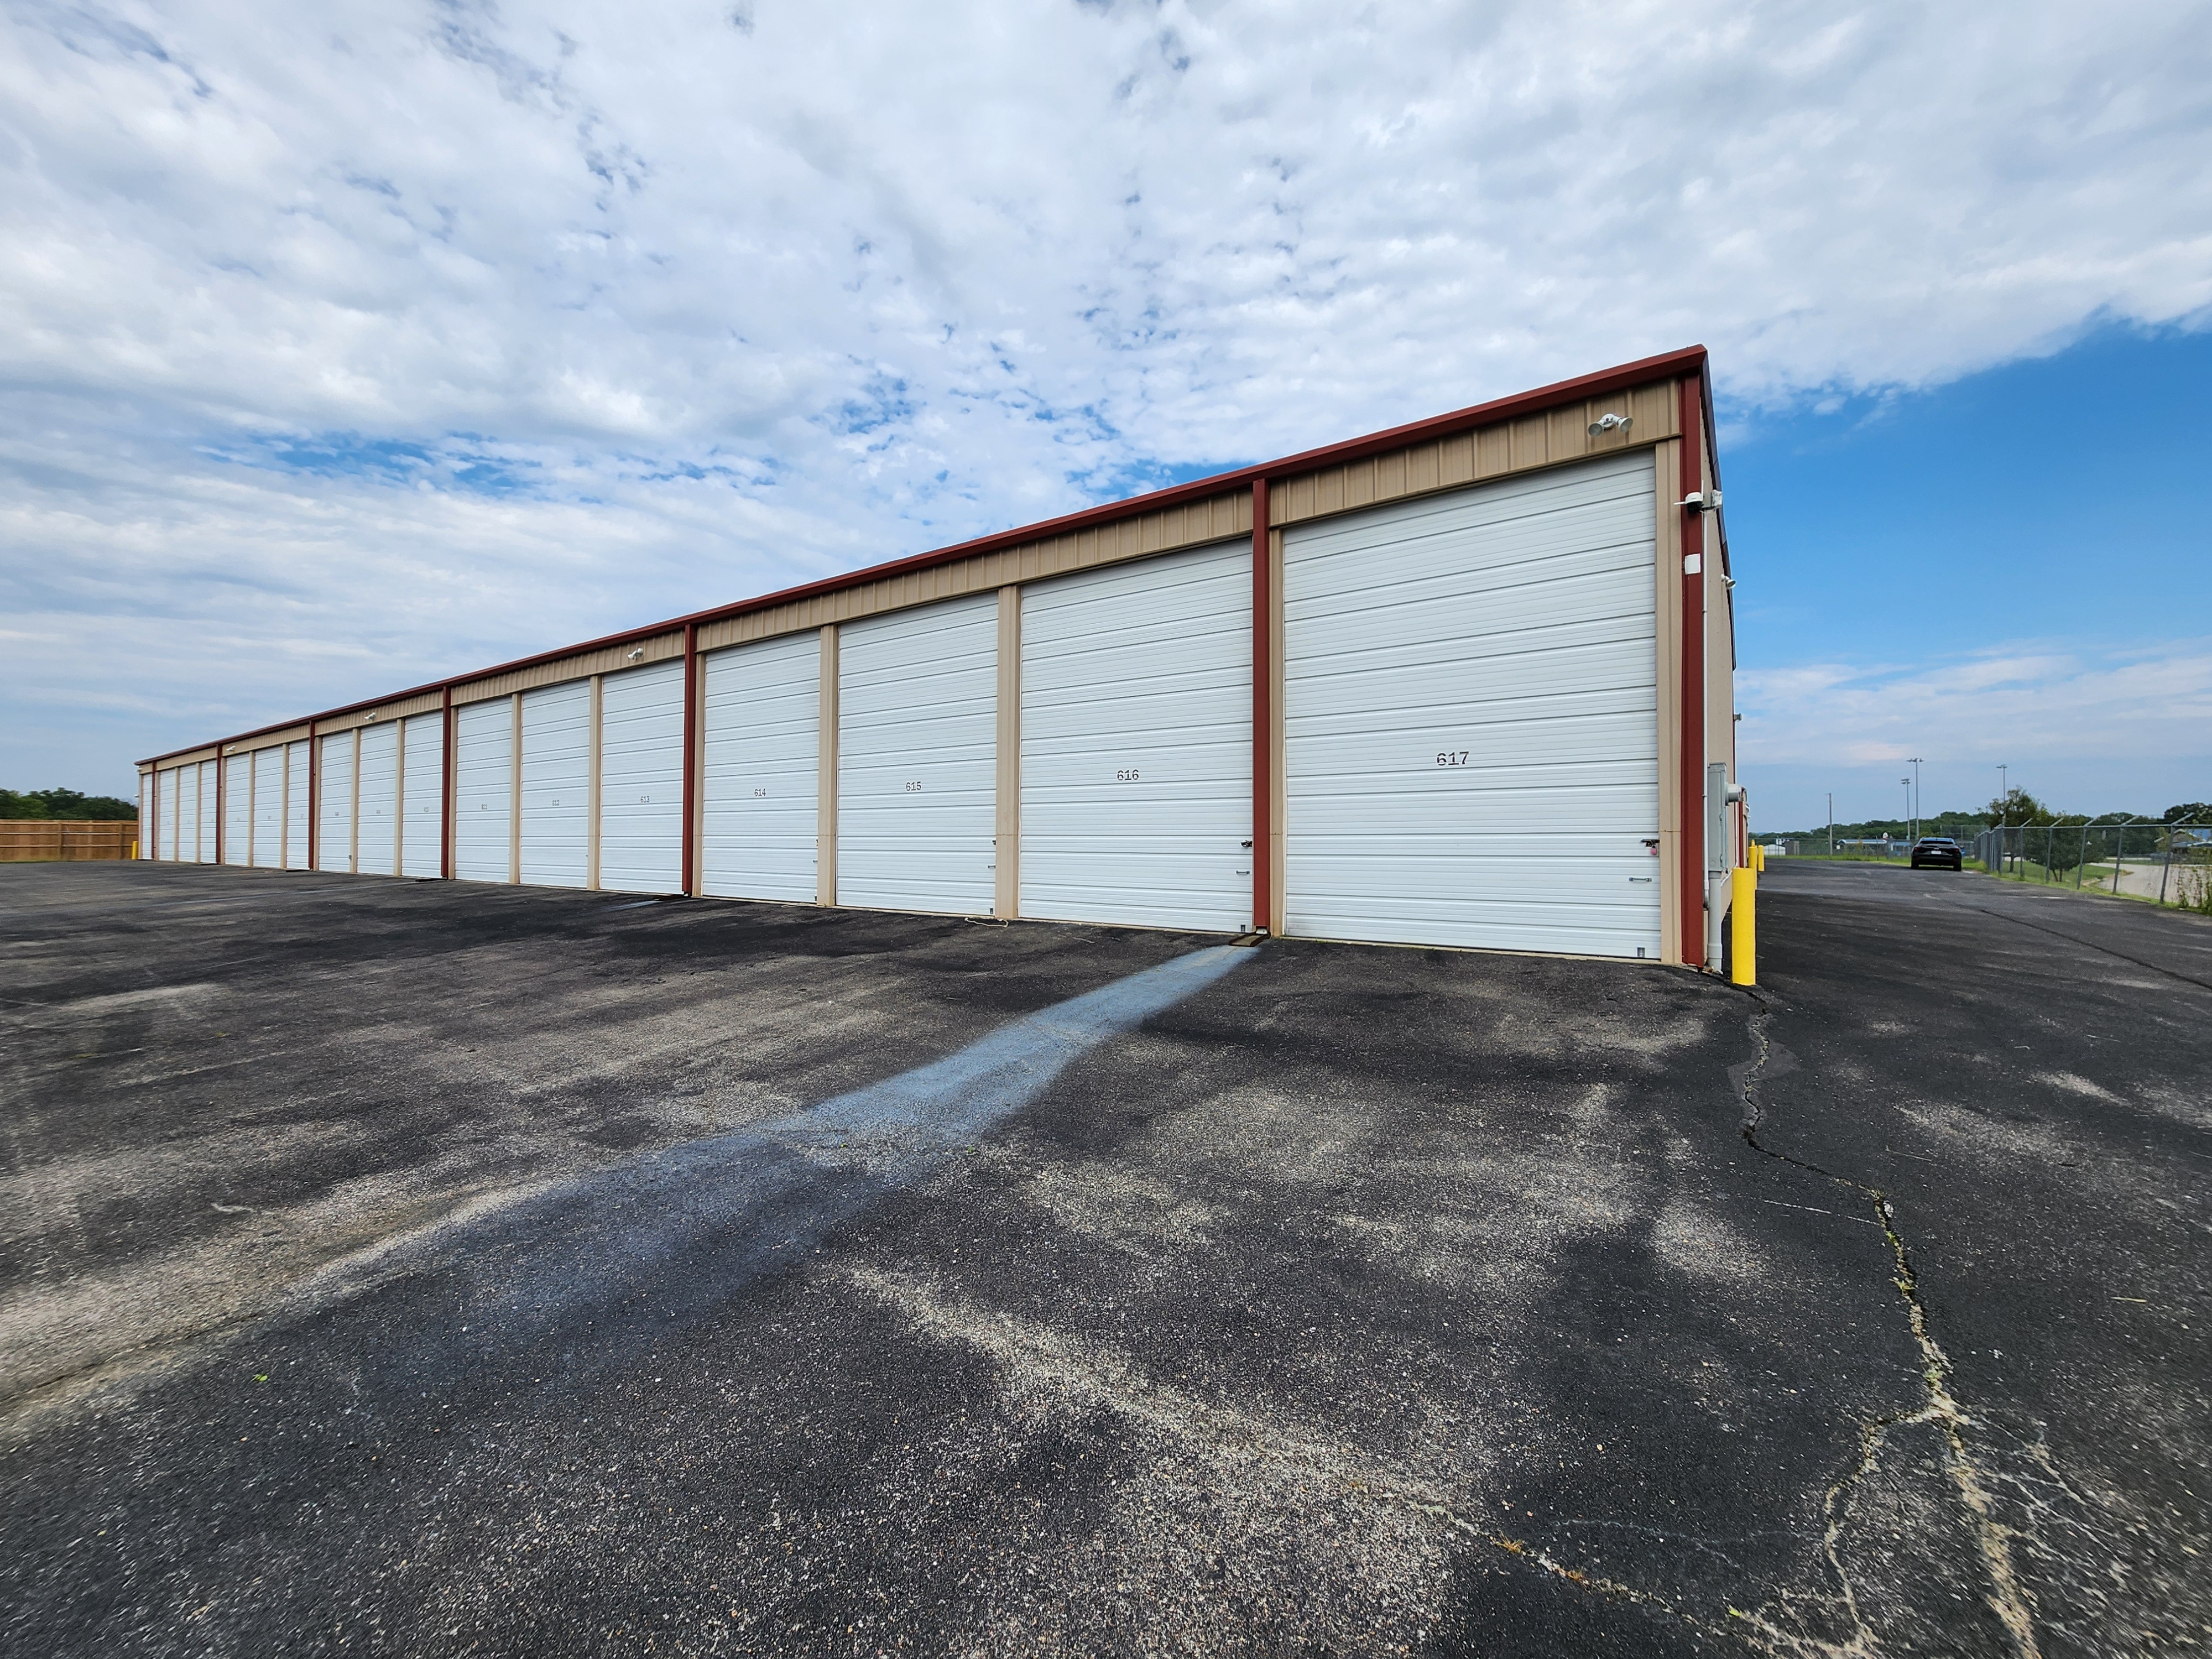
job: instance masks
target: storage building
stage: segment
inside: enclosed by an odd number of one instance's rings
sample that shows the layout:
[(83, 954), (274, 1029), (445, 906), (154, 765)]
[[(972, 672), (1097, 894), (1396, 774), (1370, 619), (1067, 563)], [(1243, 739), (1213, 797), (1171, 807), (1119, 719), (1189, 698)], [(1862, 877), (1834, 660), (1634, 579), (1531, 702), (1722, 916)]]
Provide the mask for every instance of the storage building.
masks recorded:
[(1734, 771), (1733, 623), (1705, 352), (1692, 348), (1279, 460), (232, 737), (141, 763), (143, 857), (171, 860), (1432, 945), (1706, 963), (1744, 833)]

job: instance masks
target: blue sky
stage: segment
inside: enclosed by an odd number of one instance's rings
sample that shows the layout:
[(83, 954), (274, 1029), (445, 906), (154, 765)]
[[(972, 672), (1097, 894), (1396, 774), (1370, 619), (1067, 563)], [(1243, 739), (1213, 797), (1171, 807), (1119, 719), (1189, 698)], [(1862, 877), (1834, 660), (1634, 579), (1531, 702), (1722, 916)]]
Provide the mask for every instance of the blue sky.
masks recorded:
[(1731, 536), (1739, 568), (1739, 656), (1747, 675), (1742, 762), (1761, 823), (1797, 828), (1823, 817), (1828, 790), (1845, 820), (1902, 811), (1898, 758), (1921, 755), (1923, 805), (1976, 806), (1996, 794), (1999, 775), (2069, 811), (2158, 811), (2175, 801), (2212, 799), (2212, 466), (2206, 464), (2203, 388), (2212, 382), (2212, 333), (2106, 327), (2051, 355), (2020, 361), (1918, 393), (1851, 398), (1783, 414), (1751, 413), (1723, 437)]
[(2212, 676), (2191, 440), (2212, 300), (2212, 40), (2201, 0), (2148, 0), (2104, 12), (2048, 0), (1932, 8), (1893, 0), (1620, 7), (1615, 0), (1406, 0), (1385, 12), (1302, 0), (945, 1), (934, 8), (715, 0), (336, 0), (291, 9), (239, 0), (26, 0), (0, 27), (0, 782), (127, 791), (134, 757), (1395, 424), (1698, 341), (1713, 349), (1744, 609), (1743, 757), (1759, 822), (1809, 821), (1826, 790), (1876, 810), (1899, 757), (1927, 756), (1930, 800), (1976, 799), (1995, 764), (2068, 806), (2156, 806), (2206, 786)]

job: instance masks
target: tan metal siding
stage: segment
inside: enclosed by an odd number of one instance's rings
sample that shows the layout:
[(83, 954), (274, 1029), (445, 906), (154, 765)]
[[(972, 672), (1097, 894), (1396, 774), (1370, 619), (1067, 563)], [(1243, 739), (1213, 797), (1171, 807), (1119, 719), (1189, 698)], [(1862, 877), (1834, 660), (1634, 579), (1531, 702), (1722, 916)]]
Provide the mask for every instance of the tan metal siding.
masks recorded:
[[(1271, 526), (1279, 527), (1506, 475), (1589, 458), (1674, 436), (1677, 424), (1675, 382), (1671, 380), (1279, 481), (1269, 490)], [(1588, 427), (1608, 412), (1629, 416), (1631, 428), (1593, 436)]]

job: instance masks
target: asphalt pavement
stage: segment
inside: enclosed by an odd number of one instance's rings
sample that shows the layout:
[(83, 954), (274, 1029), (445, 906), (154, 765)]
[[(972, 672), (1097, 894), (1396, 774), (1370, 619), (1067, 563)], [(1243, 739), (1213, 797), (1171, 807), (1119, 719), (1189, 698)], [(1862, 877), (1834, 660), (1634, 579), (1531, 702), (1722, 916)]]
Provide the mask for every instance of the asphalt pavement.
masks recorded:
[(939, 1652), (2094, 1654), (2186, 1651), (2211, 1639), (2207, 1169), (2212, 1139), (2212, 922), (1961, 875), (1777, 861), (1763, 886), (1760, 991), (1657, 966), (1283, 942), (359, 878), (128, 864), (0, 867), (0, 1647), (48, 1654)]

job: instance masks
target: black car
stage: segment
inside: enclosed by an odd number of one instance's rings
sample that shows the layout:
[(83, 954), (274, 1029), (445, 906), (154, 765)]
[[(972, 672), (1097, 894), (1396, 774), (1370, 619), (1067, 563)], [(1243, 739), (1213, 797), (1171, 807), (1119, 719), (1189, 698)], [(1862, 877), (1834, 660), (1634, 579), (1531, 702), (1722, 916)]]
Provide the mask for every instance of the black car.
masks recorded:
[(1963, 870), (1963, 850), (1954, 840), (1946, 837), (1921, 837), (1912, 847), (1910, 857), (1911, 866), (1914, 869), (1927, 867), (1946, 867), (1954, 870)]

